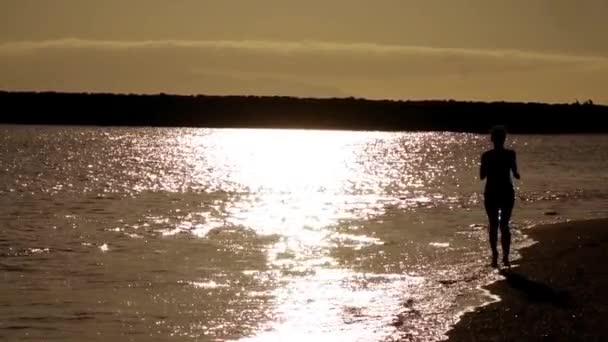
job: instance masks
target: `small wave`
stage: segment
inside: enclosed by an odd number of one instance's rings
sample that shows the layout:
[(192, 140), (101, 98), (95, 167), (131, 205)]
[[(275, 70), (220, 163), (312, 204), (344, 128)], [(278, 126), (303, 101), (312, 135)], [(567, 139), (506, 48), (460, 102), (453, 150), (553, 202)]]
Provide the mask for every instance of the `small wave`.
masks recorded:
[(219, 284), (212, 280), (208, 281), (201, 282), (191, 281), (179, 281), (178, 283), (182, 284), (186, 284), (193, 287), (201, 289), (208, 289), (225, 288), (231, 286), (227, 284)]

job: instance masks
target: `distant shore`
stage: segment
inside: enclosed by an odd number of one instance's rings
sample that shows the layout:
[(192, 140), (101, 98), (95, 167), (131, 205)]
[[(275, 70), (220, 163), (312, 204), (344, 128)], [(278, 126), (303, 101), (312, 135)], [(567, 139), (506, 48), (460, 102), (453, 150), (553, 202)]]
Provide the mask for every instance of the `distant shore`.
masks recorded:
[(487, 133), (490, 127), (497, 124), (506, 125), (511, 133), (546, 134), (575, 133), (608, 133), (608, 106), (594, 104), (590, 101), (580, 103), (556, 104), (503, 102), (475, 102), (444, 100), (415, 101), (373, 100), (357, 98), (333, 98), (323, 99), (274, 96), (184, 96), (161, 94), (155, 95), (35, 92), (12, 92), (0, 91), (0, 123), (20, 124), (120, 126), (208, 127), (213, 128), (277, 128), (406, 131), (439, 131)]
[(522, 257), (510, 271), (503, 272), (505, 279), (486, 287), (490, 292), (499, 296), (501, 300), (464, 315), (460, 321), (448, 335), (451, 341), (608, 341), (608, 219), (601, 220), (578, 221), (534, 227), (526, 232), (538, 243), (521, 251)]

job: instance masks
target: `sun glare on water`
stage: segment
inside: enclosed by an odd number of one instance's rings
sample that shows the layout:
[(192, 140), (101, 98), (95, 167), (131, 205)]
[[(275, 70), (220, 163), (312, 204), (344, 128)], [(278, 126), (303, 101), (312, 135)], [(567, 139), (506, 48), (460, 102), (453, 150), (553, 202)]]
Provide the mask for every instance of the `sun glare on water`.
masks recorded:
[[(285, 284), (273, 292), (275, 307), (274, 319), (263, 326), (257, 335), (246, 339), (268, 341), (317, 339), (335, 342), (338, 335), (349, 340), (374, 340), (387, 333), (390, 323), (383, 319), (365, 319), (369, 315), (381, 315), (386, 306), (398, 305), (396, 294), (387, 294), (383, 281), (366, 279), (366, 276), (341, 267), (330, 255), (330, 247), (340, 241), (348, 240), (359, 247), (383, 243), (374, 237), (341, 233), (330, 228), (343, 220), (354, 219), (356, 215), (375, 215), (381, 210), (378, 185), (382, 183), (365, 171), (362, 146), (373, 144), (378, 135), (386, 137), (386, 133), (366, 133), (295, 130), (232, 130), (217, 137), (203, 137), (199, 146), (212, 153), (206, 153), (208, 159), (197, 165), (201, 168), (207, 168), (211, 165), (222, 165), (224, 180), (243, 190), (244, 195), (233, 201), (228, 209), (231, 214), (223, 223), (251, 228), (258, 234), (280, 236), (277, 242), (267, 249), (267, 261), (271, 269), (281, 275), (279, 280)], [(356, 213), (342, 210), (346, 204), (367, 208)], [(399, 281), (409, 283), (419, 281), (406, 277), (400, 277)]]
[[(265, 249), (267, 271), (248, 271), (251, 276), (271, 280), (275, 285), (268, 295), (272, 298), (272, 312), (268, 321), (260, 323), (259, 331), (244, 340), (260, 341), (309, 340), (313, 338), (320, 341), (375, 341), (387, 338), (395, 332), (393, 313), (398, 312), (402, 306), (404, 289), (422, 286), (423, 278), (404, 274), (362, 273), (348, 268), (334, 254), (335, 247), (356, 250), (385, 244), (381, 239), (358, 230), (358, 223), (382, 215), (387, 207), (409, 205), (418, 201), (414, 192), (421, 181), (404, 162), (403, 153), (415, 153), (427, 137), (422, 135), (378, 132), (350, 132), (295, 130), (236, 130), (192, 131), (177, 138), (175, 150), (184, 149), (179, 155), (188, 158), (190, 177), (200, 184), (212, 184), (205, 190), (211, 194), (225, 193), (229, 200), (221, 202), (221, 217), (202, 212), (200, 221), (190, 220), (163, 234), (170, 235), (187, 232), (204, 239), (212, 230), (238, 226), (259, 236), (275, 237)], [(391, 189), (403, 189), (410, 201), (402, 201), (400, 194), (390, 193)]]

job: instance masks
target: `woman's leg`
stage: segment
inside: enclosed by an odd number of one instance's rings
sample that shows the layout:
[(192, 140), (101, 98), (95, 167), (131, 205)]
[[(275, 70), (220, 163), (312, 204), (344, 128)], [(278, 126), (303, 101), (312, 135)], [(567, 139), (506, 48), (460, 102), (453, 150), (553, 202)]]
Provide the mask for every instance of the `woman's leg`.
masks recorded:
[(501, 242), (503, 253), (503, 262), (506, 266), (510, 266), (509, 259), (511, 240), (511, 236), (509, 224), (514, 204), (514, 196), (511, 194), (508, 195), (510, 196), (506, 198), (501, 205), (500, 212), (500, 220), (499, 224), (501, 233)]
[(489, 223), (489, 238), (492, 254), (492, 266), (497, 266), (498, 255), (497, 244), (498, 233), (499, 221), (499, 209), (492, 199), (486, 196), (484, 203), (485, 209), (488, 217)]

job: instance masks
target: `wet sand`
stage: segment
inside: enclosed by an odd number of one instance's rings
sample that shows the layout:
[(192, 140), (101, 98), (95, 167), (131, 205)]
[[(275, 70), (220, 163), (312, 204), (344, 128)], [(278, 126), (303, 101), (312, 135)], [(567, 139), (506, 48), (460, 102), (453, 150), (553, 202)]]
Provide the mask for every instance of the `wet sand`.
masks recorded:
[(490, 292), (500, 297), (502, 301), (496, 302), (464, 315), (461, 320), (449, 334), (449, 341), (608, 341), (608, 256), (608, 219), (600, 220), (571, 222), (536, 227), (529, 230), (529, 235), (539, 243), (521, 251), (522, 257), (510, 271), (501, 271), (505, 279), (486, 287)]

